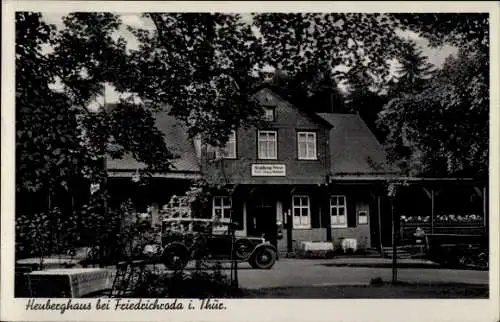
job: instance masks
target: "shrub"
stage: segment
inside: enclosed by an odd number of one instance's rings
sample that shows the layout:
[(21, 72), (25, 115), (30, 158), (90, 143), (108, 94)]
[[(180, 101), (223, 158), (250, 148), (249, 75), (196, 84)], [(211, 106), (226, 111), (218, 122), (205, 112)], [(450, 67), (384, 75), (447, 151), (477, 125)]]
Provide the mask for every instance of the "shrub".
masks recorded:
[(206, 271), (198, 269), (192, 272), (183, 272), (183, 271), (171, 273), (165, 272), (157, 272), (149, 271), (145, 272), (144, 278), (134, 287), (131, 297), (138, 298), (225, 298), (238, 296), (241, 292), (232, 286), (230, 280), (222, 273), (221, 269), (217, 267), (211, 271)]
[(375, 277), (370, 280), (370, 285), (377, 285), (375, 286), (382, 285), (384, 283), (382, 278), (380, 277)]

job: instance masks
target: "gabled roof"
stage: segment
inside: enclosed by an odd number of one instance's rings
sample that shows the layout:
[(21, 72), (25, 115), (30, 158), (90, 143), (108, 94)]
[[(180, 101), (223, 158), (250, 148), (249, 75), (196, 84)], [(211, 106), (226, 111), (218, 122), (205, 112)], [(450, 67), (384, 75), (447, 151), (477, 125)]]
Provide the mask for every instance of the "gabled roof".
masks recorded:
[(311, 112), (307, 109), (295, 105), (291, 103), (287, 100), (282, 97), (268, 86), (262, 85), (254, 93), (252, 97), (257, 101), (260, 105), (265, 106), (270, 104), (265, 97), (270, 96), (274, 99), (273, 103), (280, 107), (292, 108), (297, 110), (303, 115), (311, 119), (315, 122), (320, 124), (328, 128), (333, 127), (330, 123), (323, 118), (318, 116), (317, 113)]
[[(196, 156), (194, 145), (192, 140), (190, 140), (187, 134), (187, 130), (172, 116), (165, 112), (161, 112), (156, 115), (156, 124), (158, 128), (164, 135), (165, 141), (168, 149), (177, 157), (171, 160), (172, 166), (171, 172), (200, 172), (200, 167), (199, 162)], [(121, 159), (114, 159), (108, 158), (107, 163), (107, 170), (113, 172), (135, 171), (138, 169), (144, 168), (145, 164), (137, 161), (130, 155), (126, 155)]]
[(317, 114), (330, 123), (333, 127), (330, 131), (329, 138), (331, 170), (331, 174), (334, 176), (366, 177), (367, 175), (371, 178), (385, 175), (398, 173), (400, 171), (395, 167), (390, 165), (387, 160), (387, 156), (382, 145), (381, 145), (365, 123), (358, 115), (354, 114), (322, 113)]

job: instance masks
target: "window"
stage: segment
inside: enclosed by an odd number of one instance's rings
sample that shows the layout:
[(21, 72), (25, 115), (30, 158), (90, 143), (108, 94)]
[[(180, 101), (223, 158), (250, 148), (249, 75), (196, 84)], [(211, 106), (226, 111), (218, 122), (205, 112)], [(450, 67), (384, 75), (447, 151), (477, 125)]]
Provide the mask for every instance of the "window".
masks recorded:
[(341, 195), (330, 196), (330, 205), (331, 227), (347, 227), (346, 208), (346, 197)]
[(368, 224), (368, 213), (365, 211), (359, 211), (358, 214), (358, 223), (361, 224)]
[(212, 214), (213, 218), (218, 218), (223, 222), (229, 222), (231, 217), (232, 202), (230, 197), (226, 196), (215, 196), (213, 197), (213, 201)]
[(303, 160), (317, 160), (316, 143), (316, 132), (298, 132), (298, 159)]
[(277, 159), (277, 131), (258, 131), (258, 159)]
[(271, 122), (275, 120), (275, 116), (274, 112), (275, 112), (274, 108), (270, 107), (264, 107), (264, 119), (267, 121), (271, 121)]
[(293, 228), (310, 228), (310, 201), (309, 196), (299, 196), (295, 195), (297, 196), (293, 196), (293, 203), (292, 207), (293, 211)]
[(216, 157), (219, 158), (235, 159), (236, 157), (236, 132), (233, 130), (230, 135), (226, 144), (224, 147), (216, 150)]

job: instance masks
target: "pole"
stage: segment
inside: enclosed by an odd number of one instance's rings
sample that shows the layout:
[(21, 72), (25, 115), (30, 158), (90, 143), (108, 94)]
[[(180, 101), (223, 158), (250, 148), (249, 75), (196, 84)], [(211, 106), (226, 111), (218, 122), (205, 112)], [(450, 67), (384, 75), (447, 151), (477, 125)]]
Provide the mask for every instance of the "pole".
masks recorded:
[(390, 201), (391, 209), (392, 229), (392, 283), (398, 282), (397, 281), (397, 257), (396, 236), (395, 217), (394, 210), (394, 206), (393, 197), (391, 197)]
[[(103, 209), (103, 217), (108, 219), (108, 214), (107, 191), (107, 165), (106, 146), (101, 147), (103, 154), (103, 162), (102, 166), (103, 174), (103, 179), (101, 190), (102, 195), (103, 199), (102, 201)], [(98, 247), (99, 267), (105, 267), (103, 262), (104, 258), (104, 244), (102, 240), (102, 235), (103, 233), (101, 229), (99, 229), (99, 237)], [(106, 109), (106, 85), (104, 85), (103, 100), (103, 108)]]
[(484, 228), (487, 232), (488, 230), (488, 222), (487, 215), (488, 217), (487, 208), (487, 190), (485, 185), (483, 188), (483, 214)]
[(435, 209), (435, 195), (434, 188), (432, 188), (431, 191), (431, 233), (434, 233), (434, 221), (435, 213), (434, 215)]
[(381, 217), (381, 197), (379, 193), (377, 196), (377, 206), (378, 224), (378, 230), (379, 244), (382, 257), (384, 256), (384, 251), (382, 241), (382, 229), (381, 224), (382, 226)]

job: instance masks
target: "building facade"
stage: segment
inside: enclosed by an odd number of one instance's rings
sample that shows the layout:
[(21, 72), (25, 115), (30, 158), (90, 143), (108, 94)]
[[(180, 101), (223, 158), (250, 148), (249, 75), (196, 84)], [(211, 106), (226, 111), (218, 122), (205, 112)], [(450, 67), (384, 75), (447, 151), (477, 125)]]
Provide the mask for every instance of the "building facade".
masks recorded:
[[(360, 117), (354, 114), (322, 113), (312, 113), (306, 108), (293, 105), (268, 88), (262, 88), (253, 95), (264, 111), (265, 121), (261, 126), (233, 131), (225, 147), (216, 148), (202, 144), (202, 139), (189, 139), (183, 126), (172, 117), (164, 113), (157, 116), (157, 126), (164, 133), (167, 145), (177, 158), (172, 161), (173, 166), (171, 172), (155, 175), (146, 186), (141, 186), (131, 180), (143, 166), (130, 157), (108, 161), (107, 165), (111, 186), (122, 192), (120, 198), (135, 198), (143, 207), (151, 210), (154, 222), (159, 222), (158, 213), (171, 202), (172, 196), (184, 194), (193, 181), (202, 178), (210, 184), (225, 189), (214, 189), (203, 217), (211, 217), (236, 223), (237, 235), (264, 236), (283, 253), (293, 252), (302, 241), (332, 242), (336, 248), (340, 248), (343, 240), (348, 239), (357, 249), (376, 248), (391, 244), (392, 225), (400, 220), (387, 197), (386, 184), (389, 179), (397, 177), (399, 171), (388, 163), (384, 149)], [(417, 214), (429, 214), (434, 223), (434, 189), (447, 189), (444, 184), (451, 181), (438, 179), (429, 181), (413, 180), (412, 191), (396, 210), (408, 216), (413, 210)], [(483, 214), (486, 224), (485, 189), (481, 201), (474, 212)], [(432, 198), (418, 197), (418, 192), (432, 191)], [(463, 191), (463, 184), (453, 185)], [(391, 216), (397, 216), (396, 221)]]
[[(360, 175), (368, 175), (372, 179), (390, 173), (383, 150), (359, 116), (339, 114), (316, 114), (292, 105), (268, 88), (263, 88), (254, 95), (264, 110), (266, 124), (259, 128), (241, 129), (234, 131), (225, 147), (218, 150), (194, 141), (203, 176), (207, 181), (232, 186), (231, 194), (213, 195), (212, 215), (228, 221), (232, 218), (237, 225), (239, 235), (263, 235), (282, 252), (291, 252), (301, 241), (332, 241), (338, 248), (344, 238), (354, 239), (357, 249), (372, 247), (370, 223), (374, 216), (371, 212), (373, 185), (358, 185), (364, 180)], [(350, 185), (345, 182), (336, 184), (334, 177), (351, 175)], [(352, 144), (357, 147), (345, 147)]]

